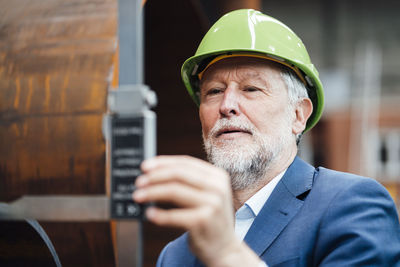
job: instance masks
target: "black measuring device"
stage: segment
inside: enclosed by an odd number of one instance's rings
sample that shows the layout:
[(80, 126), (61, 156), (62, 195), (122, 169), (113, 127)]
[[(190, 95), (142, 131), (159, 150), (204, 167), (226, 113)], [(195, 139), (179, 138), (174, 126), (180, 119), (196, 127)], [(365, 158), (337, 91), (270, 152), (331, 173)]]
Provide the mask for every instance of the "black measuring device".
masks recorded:
[(109, 92), (108, 100), (109, 112), (105, 117), (104, 128), (104, 132), (107, 139), (110, 140), (110, 168), (109, 168), (111, 180), (110, 209), (111, 218), (118, 219), (144, 219), (144, 213), (145, 205), (139, 204), (133, 201), (132, 194), (135, 189), (135, 182), (137, 177), (141, 174), (140, 165), (143, 160), (155, 156), (156, 152), (156, 114), (149, 109), (156, 105), (157, 100), (154, 92), (144, 85), (133, 85), (131, 86), (122, 86), (117, 90)]

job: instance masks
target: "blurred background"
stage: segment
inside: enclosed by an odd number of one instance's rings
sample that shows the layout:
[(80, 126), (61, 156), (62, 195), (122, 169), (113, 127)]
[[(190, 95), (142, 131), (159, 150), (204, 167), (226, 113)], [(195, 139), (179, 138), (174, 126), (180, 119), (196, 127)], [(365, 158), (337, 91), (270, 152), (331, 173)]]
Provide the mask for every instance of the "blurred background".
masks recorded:
[[(282, 21), (296, 32), (304, 42), (324, 84), (326, 105), (322, 119), (312, 131), (303, 137), (299, 155), (314, 165), (356, 173), (375, 178), (387, 188), (398, 206), (400, 206), (400, 70), (400, 2), (392, 0), (375, 1), (369, 0), (312, 0), (304, 1), (288, 0), (276, 1), (254, 0), (148, 0), (144, 5), (145, 83), (158, 94), (159, 103), (155, 110), (158, 117), (157, 132), (158, 154), (185, 154), (205, 159), (201, 141), (201, 130), (196, 107), (186, 92), (180, 77), (180, 67), (185, 59), (193, 55), (202, 37), (210, 26), (224, 13), (239, 8), (255, 8)], [(78, 195), (106, 194), (105, 142), (101, 130), (101, 119), (106, 110), (106, 97), (109, 90), (117, 87), (118, 66), (117, 41), (117, 0), (0, 0), (0, 202), (6, 203), (26, 194), (74, 194)], [(52, 241), (64, 266), (115, 266), (112, 235), (114, 230), (109, 223), (66, 223), (40, 222)], [(146, 223), (144, 227), (145, 266), (153, 266), (163, 246), (182, 232), (175, 229), (162, 229)], [(35, 242), (25, 242), (26, 249), (35, 249)], [(9, 233), (17, 239), (24, 240), (18, 233)], [(3, 250), (11, 245), (3, 242), (0, 246)]]

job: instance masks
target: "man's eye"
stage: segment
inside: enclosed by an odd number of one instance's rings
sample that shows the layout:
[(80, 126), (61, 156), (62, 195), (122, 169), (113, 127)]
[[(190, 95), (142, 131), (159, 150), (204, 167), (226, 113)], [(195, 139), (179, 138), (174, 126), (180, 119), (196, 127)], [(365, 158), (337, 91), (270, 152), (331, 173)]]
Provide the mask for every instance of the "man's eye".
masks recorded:
[(217, 88), (213, 88), (215, 89), (211, 89), (207, 91), (207, 95), (214, 95), (218, 94), (222, 92), (222, 90)]
[(244, 91), (249, 92), (254, 92), (259, 91), (257, 88), (253, 87), (246, 87), (245, 86)]

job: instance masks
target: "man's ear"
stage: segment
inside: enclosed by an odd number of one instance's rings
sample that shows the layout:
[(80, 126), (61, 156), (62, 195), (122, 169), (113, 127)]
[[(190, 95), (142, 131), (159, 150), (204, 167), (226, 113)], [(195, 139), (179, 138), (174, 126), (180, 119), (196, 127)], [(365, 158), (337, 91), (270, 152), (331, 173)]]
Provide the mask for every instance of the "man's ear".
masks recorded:
[(294, 121), (292, 127), (292, 133), (296, 135), (303, 132), (306, 126), (307, 121), (311, 115), (313, 110), (313, 106), (311, 101), (309, 98), (305, 98), (300, 101), (297, 104), (295, 108), (295, 116)]

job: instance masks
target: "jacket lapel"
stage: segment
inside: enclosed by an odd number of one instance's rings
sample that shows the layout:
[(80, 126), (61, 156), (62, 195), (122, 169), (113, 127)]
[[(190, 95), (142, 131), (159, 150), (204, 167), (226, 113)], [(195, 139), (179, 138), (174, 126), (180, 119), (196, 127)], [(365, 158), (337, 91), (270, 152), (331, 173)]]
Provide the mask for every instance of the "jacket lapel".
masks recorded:
[(301, 160), (300, 158), (296, 157), (278, 184), (254, 221), (247, 234), (244, 239), (244, 240), (253, 251), (259, 256), (267, 249), (280, 233), (297, 213), (303, 205), (303, 200), (299, 197), (305, 194), (311, 189), (315, 168)]

